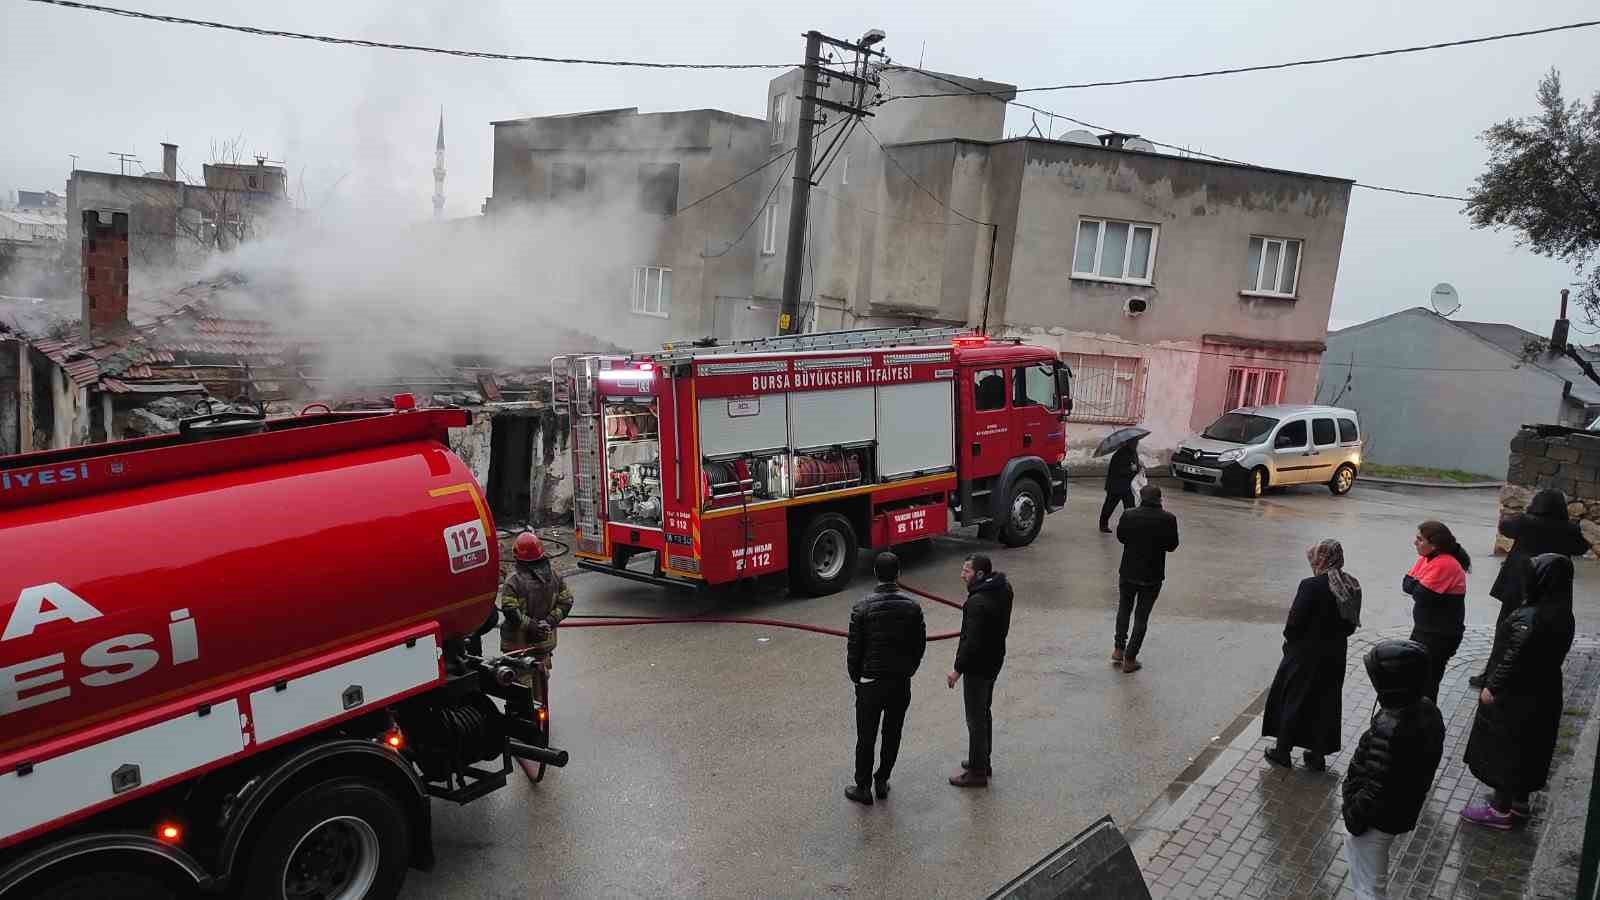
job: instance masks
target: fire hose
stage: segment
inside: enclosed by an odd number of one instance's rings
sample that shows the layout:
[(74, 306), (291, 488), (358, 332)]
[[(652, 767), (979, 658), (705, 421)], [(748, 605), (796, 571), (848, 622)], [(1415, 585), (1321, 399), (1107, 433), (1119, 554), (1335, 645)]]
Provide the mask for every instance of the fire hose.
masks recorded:
[[(677, 616), (659, 617), (649, 616), (613, 617), (609, 616), (589, 617), (570, 614), (561, 624), (561, 629), (593, 627), (614, 627), (642, 625), (695, 624), (732, 624), (791, 629), (838, 637), (848, 637), (847, 631), (832, 627), (768, 618), (733, 616)], [(905, 585), (899, 585), (903, 590), (960, 610), (963, 604)], [(959, 631), (928, 634), (927, 641), (949, 640), (961, 636)]]

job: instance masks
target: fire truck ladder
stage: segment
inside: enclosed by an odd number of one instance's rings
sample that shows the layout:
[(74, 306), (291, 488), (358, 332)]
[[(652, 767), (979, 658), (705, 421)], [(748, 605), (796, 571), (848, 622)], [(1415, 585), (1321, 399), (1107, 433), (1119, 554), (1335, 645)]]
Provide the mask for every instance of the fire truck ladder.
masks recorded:
[(668, 345), (668, 349), (640, 356), (660, 363), (669, 364), (711, 355), (839, 350), (947, 343), (955, 337), (972, 334), (973, 329), (962, 327), (886, 327), (825, 332), (753, 339), (722, 344), (676, 347)]

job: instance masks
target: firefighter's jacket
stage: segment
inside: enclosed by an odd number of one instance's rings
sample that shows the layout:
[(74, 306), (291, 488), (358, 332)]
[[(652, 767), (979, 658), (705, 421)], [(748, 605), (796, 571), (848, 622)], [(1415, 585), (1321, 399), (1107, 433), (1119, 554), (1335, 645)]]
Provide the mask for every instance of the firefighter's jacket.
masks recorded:
[(503, 585), (500, 594), (499, 605), (504, 609), (512, 609), (521, 615), (522, 622), (514, 627), (503, 619), (501, 629), (502, 648), (509, 650), (533, 647), (541, 651), (554, 650), (557, 640), (555, 627), (550, 629), (547, 636), (540, 640), (539, 624), (542, 619), (555, 626), (570, 613), (575, 599), (561, 576), (554, 571), (547, 559), (530, 564), (518, 563)]

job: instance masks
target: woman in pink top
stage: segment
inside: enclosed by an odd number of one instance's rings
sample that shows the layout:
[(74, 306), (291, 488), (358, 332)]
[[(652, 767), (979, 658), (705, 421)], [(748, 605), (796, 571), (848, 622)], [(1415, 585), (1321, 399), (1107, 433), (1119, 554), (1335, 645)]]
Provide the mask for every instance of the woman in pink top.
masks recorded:
[(1438, 689), (1447, 664), (1460, 645), (1464, 633), (1465, 595), (1471, 560), (1448, 527), (1438, 521), (1421, 522), (1413, 543), (1420, 557), (1403, 580), (1403, 591), (1413, 597), (1414, 629), (1410, 639), (1423, 645), (1428, 650), (1431, 666), (1430, 679), (1424, 694), (1437, 703)]

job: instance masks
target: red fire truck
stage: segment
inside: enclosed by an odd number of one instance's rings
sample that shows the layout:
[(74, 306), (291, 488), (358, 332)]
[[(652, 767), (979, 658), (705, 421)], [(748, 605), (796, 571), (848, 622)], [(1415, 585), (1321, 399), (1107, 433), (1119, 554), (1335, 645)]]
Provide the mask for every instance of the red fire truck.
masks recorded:
[[(977, 525), (1010, 547), (1033, 541), (1046, 514), (1065, 501), (1065, 417), (1070, 405), (1070, 372), (1050, 350), (1013, 340), (995, 340), (956, 328), (889, 328), (802, 335), (725, 344), (703, 343), (630, 356), (582, 356), (559, 359), (556, 369), (571, 411), (576, 552), (581, 567), (656, 584), (679, 586), (715, 585), (787, 571), (798, 589), (818, 595), (840, 591), (854, 574), (859, 547), (883, 548), (932, 537), (956, 524)], [(629, 565), (635, 555), (654, 565)]]
[(494, 526), (471, 472), (447, 447), (447, 429), (469, 424), (462, 409), (413, 410), (403, 395), (392, 412), (311, 414), (274, 420), (229, 414), (185, 421), (177, 434), (0, 459), (0, 886), (0, 899), (119, 900), (227, 891), (253, 898), (393, 897), (409, 868), (431, 863), (429, 796), (463, 804), (504, 785), (516, 759), (563, 766), (567, 754), (548, 747), (548, 719), (543, 705), (500, 705), (529, 660), (484, 657), (477, 638), (492, 628), (499, 569)]

